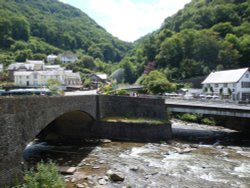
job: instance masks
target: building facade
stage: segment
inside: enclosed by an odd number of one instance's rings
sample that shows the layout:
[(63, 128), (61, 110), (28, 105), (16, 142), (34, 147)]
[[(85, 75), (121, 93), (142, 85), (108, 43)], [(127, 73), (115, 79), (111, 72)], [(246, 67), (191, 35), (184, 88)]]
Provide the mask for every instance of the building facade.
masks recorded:
[(58, 57), (57, 55), (51, 54), (49, 55), (48, 55), (46, 59), (48, 61), (46, 62), (54, 63)]
[(59, 54), (58, 57), (59, 61), (63, 63), (72, 63), (78, 60), (77, 56), (73, 54), (69, 53), (62, 53), (64, 54)]
[(61, 86), (67, 87), (70, 86), (78, 86), (78, 87), (82, 85), (81, 78), (79, 73), (74, 73), (71, 71), (62, 71), (58, 70), (60, 71), (33, 71), (35, 72), (27, 71), (20, 71), (14, 72), (15, 81), (15, 85), (22, 87), (43, 87), (47, 85), (48, 80), (54, 79), (52, 80), (58, 80)]
[(236, 69), (232, 70), (220, 71), (210, 73), (208, 77), (202, 82), (203, 87), (203, 91), (205, 94), (209, 94), (221, 96), (223, 98), (227, 98), (238, 101), (243, 100), (250, 100), (250, 75), (249, 68), (243, 68), (241, 69)]
[(29, 63), (16, 63), (12, 64), (8, 67), (9, 73), (9, 77), (11, 77), (11, 80), (14, 81), (15, 85), (21, 87), (42, 87), (47, 85), (48, 80), (52, 79), (57, 80), (58, 80), (62, 87), (63, 88), (75, 86), (77, 86), (77, 88), (81, 88), (82, 84), (81, 78), (79, 73), (73, 73), (72, 70), (65, 70), (65, 67), (61, 67), (60, 65), (45, 65), (44, 62), (32, 61), (27, 62)]

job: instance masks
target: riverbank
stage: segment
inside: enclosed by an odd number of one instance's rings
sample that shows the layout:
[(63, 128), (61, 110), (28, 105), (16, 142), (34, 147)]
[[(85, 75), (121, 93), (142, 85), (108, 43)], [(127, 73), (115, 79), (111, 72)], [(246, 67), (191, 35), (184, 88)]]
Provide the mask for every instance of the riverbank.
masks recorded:
[[(56, 146), (45, 153), (48, 158), (56, 159), (60, 166), (68, 166), (76, 168), (76, 172), (72, 175), (65, 175), (66, 188), (81, 187), (105, 187), (110, 188), (131, 187), (135, 188), (148, 187), (171, 187), (175, 188), (184, 187), (196, 188), (205, 187), (225, 188), (232, 187), (250, 187), (250, 140), (249, 136), (222, 127), (210, 126), (192, 123), (188, 123), (177, 120), (172, 120), (173, 133), (174, 139), (168, 142), (154, 143), (111, 142), (107, 140), (103, 140), (96, 144), (80, 146)], [(109, 170), (120, 173), (124, 177), (124, 181), (112, 181), (107, 173)]]

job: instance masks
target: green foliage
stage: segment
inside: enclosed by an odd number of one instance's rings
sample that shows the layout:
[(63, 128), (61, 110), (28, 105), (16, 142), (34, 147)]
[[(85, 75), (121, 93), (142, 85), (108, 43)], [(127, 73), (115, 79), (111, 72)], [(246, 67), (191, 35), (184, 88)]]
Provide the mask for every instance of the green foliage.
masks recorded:
[(116, 90), (116, 91), (112, 93), (115, 95), (129, 95), (129, 92), (126, 90)]
[(181, 119), (181, 120), (189, 122), (198, 122), (198, 117), (194, 114), (184, 113), (186, 114), (184, 114), (178, 117)]
[(140, 81), (142, 85), (144, 85), (146, 92), (152, 94), (157, 94), (162, 93), (175, 91), (176, 87), (175, 84), (172, 83), (168, 81), (164, 74), (156, 70), (149, 73), (149, 74), (144, 76), (141, 81)]
[(208, 125), (216, 125), (216, 122), (214, 118), (212, 117), (208, 117), (204, 115), (193, 113), (175, 113), (171, 115), (175, 116), (174, 117), (179, 119), (183, 121), (196, 123), (200, 123)]
[[(124, 56), (127, 51), (131, 48), (131, 44), (119, 40), (108, 33), (101, 27), (84, 13), (78, 9), (66, 4), (53, 0), (31, 0), (27, 1), (21, 0), (12, 0), (8, 1), (0, 1), (0, 49), (10, 50), (14, 52), (26, 50), (30, 50), (34, 53), (41, 53), (47, 55), (50, 53), (56, 54), (61, 51), (75, 51), (79, 49), (83, 50), (84, 54), (92, 56), (106, 62), (119, 62)], [(18, 61), (24, 58), (18, 57)]]
[(210, 86), (209, 89), (211, 93), (214, 93), (214, 90), (212, 86)]
[(201, 123), (208, 125), (215, 125), (216, 123), (214, 119), (212, 118), (203, 118), (201, 121)]
[(47, 82), (47, 88), (49, 88), (51, 90), (53, 94), (57, 94), (61, 91), (59, 91), (59, 87), (61, 83), (60, 84), (59, 80), (53, 79), (49, 79)]
[(160, 70), (165, 73), (168, 79), (172, 81), (187, 79), (192, 77), (208, 75), (212, 71), (218, 68), (227, 69), (245, 67), (249, 67), (250, 51), (250, 22), (250, 1), (204, 0), (192, 0), (185, 8), (179, 11), (173, 16), (166, 19), (160, 29), (138, 40), (135, 47), (130, 54), (129, 58), (134, 58), (137, 65), (145, 65), (149, 61), (156, 60), (156, 69)]
[(112, 90), (112, 85), (110, 84), (106, 85), (105, 85), (99, 89), (98, 93), (105, 94), (103, 95), (107, 95), (111, 94), (111, 93), (113, 89)]
[(122, 80), (126, 83), (127, 83), (131, 84), (135, 82), (136, 78), (136, 73), (135, 68), (130, 60), (125, 58), (120, 64), (120, 67), (124, 70), (123, 75), (124, 73), (124, 80)]
[(138, 123), (142, 124), (143, 122), (143, 124), (156, 125), (168, 124), (170, 122), (167, 120), (158, 119), (148, 118), (143, 117), (145, 118), (134, 117), (129, 115), (126, 117), (118, 117), (120, 116), (113, 117), (109, 117), (101, 119), (101, 121), (106, 122), (115, 122), (132, 123)]
[(24, 179), (24, 183), (21, 185), (16, 186), (15, 188), (62, 188), (64, 187), (64, 183), (63, 178), (59, 175), (57, 167), (53, 162), (49, 162), (48, 165), (42, 162), (38, 164), (37, 165), (36, 169), (32, 169), (25, 174)]

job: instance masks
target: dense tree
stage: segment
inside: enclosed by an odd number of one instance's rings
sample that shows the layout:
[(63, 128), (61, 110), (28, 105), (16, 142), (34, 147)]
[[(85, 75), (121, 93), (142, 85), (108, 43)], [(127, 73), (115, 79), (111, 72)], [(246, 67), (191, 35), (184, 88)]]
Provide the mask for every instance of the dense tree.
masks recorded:
[[(84, 13), (75, 8), (56, 0), (31, 0), (27, 1), (22, 0), (18, 1), (11, 0), (9, 1), (0, 1), (0, 49), (7, 50), (11, 47), (12, 51), (31, 49), (33, 53), (40, 53), (47, 54), (52, 52), (54, 53), (58, 52), (58, 49), (65, 50), (75, 51), (79, 49), (83, 49), (86, 55), (90, 55), (95, 58), (99, 58), (106, 62), (119, 62), (124, 56), (127, 51), (131, 48), (132, 44), (124, 42), (114, 37), (108, 33), (101, 27)], [(28, 47), (20, 43), (15, 43), (18, 41), (23, 41), (28, 43)]]
[(152, 94), (157, 94), (162, 93), (175, 91), (175, 84), (169, 82), (164, 75), (164, 74), (156, 70), (151, 72), (148, 75), (144, 75), (140, 81), (140, 84), (144, 85), (146, 92)]
[[(138, 65), (143, 65), (147, 64), (147, 60), (155, 60), (157, 69), (166, 75), (169, 80), (179, 80), (199, 76), (203, 76), (208, 74), (213, 70), (220, 69), (228, 69), (244, 67), (248, 67), (250, 59), (250, 41), (250, 25), (249, 20), (250, 16), (250, 1), (222, 0), (192, 0), (185, 8), (179, 11), (173, 16), (166, 19), (159, 30), (152, 33), (138, 40), (135, 48), (132, 52), (129, 57), (135, 59)], [(142, 51), (144, 53), (135, 53)]]

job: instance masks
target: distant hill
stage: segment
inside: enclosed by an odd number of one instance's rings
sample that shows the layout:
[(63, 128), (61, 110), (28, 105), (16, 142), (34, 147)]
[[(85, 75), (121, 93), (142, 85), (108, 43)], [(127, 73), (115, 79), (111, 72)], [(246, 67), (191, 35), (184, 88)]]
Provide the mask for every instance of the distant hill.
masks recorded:
[(158, 30), (138, 40), (135, 44), (136, 46), (123, 61), (123, 63), (133, 63), (137, 78), (142, 74), (146, 64), (151, 61), (156, 61), (156, 69), (165, 74), (168, 79), (175, 81), (199, 76), (203, 76), (214, 70), (229, 69), (241, 67), (250, 67), (250, 0), (193, 0), (174, 15), (165, 19), (162, 27)]
[(114, 37), (101, 27), (93, 20), (80, 10), (57, 0), (0, 0), (0, 48), (1, 52), (0, 59), (3, 62), (11, 61), (13, 57), (20, 60), (27, 58), (40, 58), (50, 53), (58, 53), (64, 51), (70, 51), (91, 56), (105, 62), (118, 62), (123, 58), (125, 53), (131, 48), (132, 44), (124, 42)]

